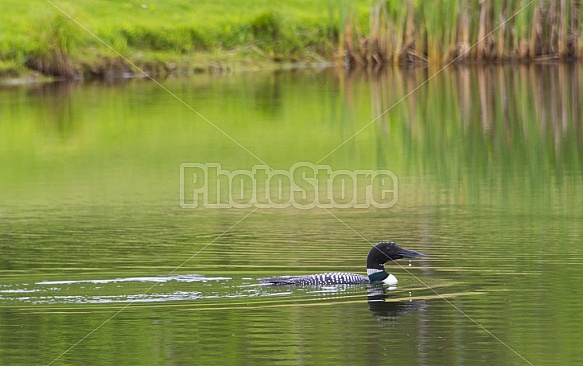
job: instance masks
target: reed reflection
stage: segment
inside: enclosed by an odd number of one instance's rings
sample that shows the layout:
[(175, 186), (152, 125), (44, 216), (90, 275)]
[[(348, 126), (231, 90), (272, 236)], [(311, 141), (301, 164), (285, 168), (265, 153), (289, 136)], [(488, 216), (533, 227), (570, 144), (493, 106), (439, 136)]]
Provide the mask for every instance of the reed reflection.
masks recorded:
[[(378, 73), (356, 72), (347, 79), (347, 92), (359, 90), (350, 83), (358, 83), (361, 78), (370, 82), (371, 114), (376, 136), (378, 169), (388, 169), (415, 179), (425, 178), (429, 195), (437, 198), (479, 202), (491, 195), (504, 195), (511, 201), (525, 194), (540, 194), (543, 202), (560, 198), (561, 181), (570, 180), (569, 187), (582, 193), (583, 130), (581, 124), (581, 73), (578, 66), (569, 64), (551, 65), (532, 64), (528, 65), (470, 67), (451, 66), (429, 79), (428, 69), (415, 68), (405, 71), (394, 69), (383, 69)], [(355, 97), (347, 95), (349, 101)]]

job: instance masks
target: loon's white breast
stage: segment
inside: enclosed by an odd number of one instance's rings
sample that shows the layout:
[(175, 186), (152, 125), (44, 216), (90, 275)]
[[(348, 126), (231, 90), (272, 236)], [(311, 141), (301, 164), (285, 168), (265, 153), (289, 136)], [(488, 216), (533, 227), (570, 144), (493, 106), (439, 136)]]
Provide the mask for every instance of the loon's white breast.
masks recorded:
[(390, 274), (389, 275), (386, 279), (385, 278), (382, 282), (387, 285), (393, 286), (398, 284), (398, 280), (397, 279), (394, 275)]

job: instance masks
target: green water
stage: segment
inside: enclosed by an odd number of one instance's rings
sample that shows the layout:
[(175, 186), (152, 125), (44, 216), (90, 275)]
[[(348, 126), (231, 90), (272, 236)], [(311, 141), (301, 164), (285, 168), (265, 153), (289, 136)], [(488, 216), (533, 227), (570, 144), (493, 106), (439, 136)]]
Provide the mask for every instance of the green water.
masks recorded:
[[(583, 319), (580, 314), (583, 297), (583, 160), (582, 71), (579, 67), (552, 66), (451, 68), (424, 83), (436, 70), (418, 69), (352, 73), (331, 70), (196, 76), (161, 81), (166, 90), (147, 80), (3, 87), (0, 95), (0, 364), (130, 364), (232, 364), (464, 365), (468, 364), (535, 365), (583, 365)], [(398, 179), (398, 202), (390, 208), (234, 209), (184, 208), (180, 206), (180, 164), (185, 163), (219, 163), (225, 170), (249, 170), (260, 163), (283, 171), (299, 161), (327, 165), (336, 170), (391, 170)], [(427, 257), (387, 265), (400, 281), (395, 289), (360, 286), (318, 287), (259, 287), (258, 277), (340, 271), (365, 273), (365, 259), (372, 242), (392, 239), (406, 248), (423, 252)]]

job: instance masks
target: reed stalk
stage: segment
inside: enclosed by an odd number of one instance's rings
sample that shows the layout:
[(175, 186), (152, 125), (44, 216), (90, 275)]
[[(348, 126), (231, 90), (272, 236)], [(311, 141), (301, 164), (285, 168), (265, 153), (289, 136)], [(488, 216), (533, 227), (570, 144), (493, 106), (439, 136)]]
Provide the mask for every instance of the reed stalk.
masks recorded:
[[(528, 0), (513, 1), (505, 0), (486, 0), (474, 1), (466, 0), (430, 2), (380, 0), (371, 5), (368, 32), (362, 32), (353, 24), (349, 33), (353, 33), (353, 40), (346, 39), (342, 47), (357, 64), (372, 65), (381, 63), (426, 62), (430, 64), (444, 64), (454, 59), (458, 62), (485, 62), (495, 60), (507, 60), (530, 61), (556, 59), (566, 60), (583, 57), (583, 27), (580, 21), (583, 11), (580, 0), (539, 0), (532, 3)], [(358, 45), (353, 44), (358, 39)]]

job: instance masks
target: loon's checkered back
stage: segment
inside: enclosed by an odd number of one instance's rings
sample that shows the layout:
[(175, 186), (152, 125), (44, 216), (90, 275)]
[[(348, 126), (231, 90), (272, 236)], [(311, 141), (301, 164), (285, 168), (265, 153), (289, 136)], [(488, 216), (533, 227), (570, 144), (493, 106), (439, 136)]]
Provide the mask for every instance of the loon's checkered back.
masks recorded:
[(328, 273), (300, 276), (285, 276), (260, 279), (260, 282), (265, 284), (282, 285), (328, 285), (351, 284), (363, 284), (370, 283), (369, 279), (365, 276), (359, 274), (335, 272), (333, 273)]

